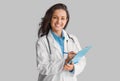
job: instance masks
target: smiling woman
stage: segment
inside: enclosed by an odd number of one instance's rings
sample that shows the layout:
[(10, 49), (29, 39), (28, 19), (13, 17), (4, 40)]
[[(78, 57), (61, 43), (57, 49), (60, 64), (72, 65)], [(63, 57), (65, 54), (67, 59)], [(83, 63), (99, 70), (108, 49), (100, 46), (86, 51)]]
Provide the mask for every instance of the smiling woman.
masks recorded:
[(39, 73), (38, 81), (77, 81), (77, 75), (79, 75), (83, 70), (86, 64), (86, 61), (85, 56), (81, 58), (82, 59), (78, 62), (74, 64), (75, 63), (68, 64), (69, 61), (74, 57), (77, 52), (81, 50), (81, 48), (77, 38), (73, 35), (72, 34), (68, 34), (65, 30), (69, 21), (69, 13), (67, 9), (66, 5), (62, 4), (63, 3), (59, 3), (54, 5), (48, 9), (40, 24), (40, 28), (38, 32), (38, 39), (36, 43), (36, 51), (37, 55), (36, 56), (37, 62), (37, 66)]
[(54, 11), (51, 22), (52, 31), (54, 32), (61, 37), (61, 32), (64, 27), (65, 27), (67, 20), (67, 16), (66, 12), (62, 9), (58, 9)]

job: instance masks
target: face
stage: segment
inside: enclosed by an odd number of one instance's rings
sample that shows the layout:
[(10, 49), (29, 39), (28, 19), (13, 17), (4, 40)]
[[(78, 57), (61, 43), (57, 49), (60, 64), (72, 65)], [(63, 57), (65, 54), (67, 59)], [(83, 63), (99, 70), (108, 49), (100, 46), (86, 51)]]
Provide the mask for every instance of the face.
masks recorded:
[(61, 32), (64, 27), (65, 27), (67, 20), (67, 15), (65, 10), (61, 9), (56, 9), (58, 10), (55, 10), (52, 16), (51, 23), (52, 30), (55, 32)]

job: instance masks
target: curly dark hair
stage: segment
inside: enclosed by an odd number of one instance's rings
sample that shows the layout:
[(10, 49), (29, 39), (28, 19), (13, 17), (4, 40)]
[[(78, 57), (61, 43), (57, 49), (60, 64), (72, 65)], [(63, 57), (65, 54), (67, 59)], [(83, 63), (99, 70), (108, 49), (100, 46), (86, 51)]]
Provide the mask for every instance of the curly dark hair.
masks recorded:
[(67, 17), (67, 21), (65, 26), (64, 29), (66, 29), (68, 23), (70, 18), (70, 16), (66, 5), (61, 3), (58, 3), (54, 5), (47, 10), (44, 17), (42, 19), (41, 23), (39, 25), (40, 29), (39, 27), (38, 33), (38, 37), (41, 37), (48, 34), (48, 33), (51, 28), (50, 22), (53, 14), (56, 9), (62, 9), (66, 11)]

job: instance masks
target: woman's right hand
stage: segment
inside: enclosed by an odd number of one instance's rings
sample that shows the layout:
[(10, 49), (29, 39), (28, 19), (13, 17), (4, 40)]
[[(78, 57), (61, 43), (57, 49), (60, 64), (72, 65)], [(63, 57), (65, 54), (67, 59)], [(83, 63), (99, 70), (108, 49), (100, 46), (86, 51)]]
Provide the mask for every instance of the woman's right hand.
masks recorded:
[(73, 51), (72, 51), (68, 53), (68, 56), (66, 60), (66, 64), (67, 63), (77, 54)]

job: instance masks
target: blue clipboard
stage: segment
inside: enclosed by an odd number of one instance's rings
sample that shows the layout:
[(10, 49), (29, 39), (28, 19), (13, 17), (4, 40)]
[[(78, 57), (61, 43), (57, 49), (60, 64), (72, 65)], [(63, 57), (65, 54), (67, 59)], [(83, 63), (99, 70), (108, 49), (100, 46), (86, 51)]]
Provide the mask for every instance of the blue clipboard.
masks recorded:
[(70, 60), (68, 64), (72, 63), (73, 61), (74, 64), (78, 63), (83, 56), (85, 56), (92, 46), (88, 46), (86, 47), (81, 50), (74, 56), (72, 60)]

